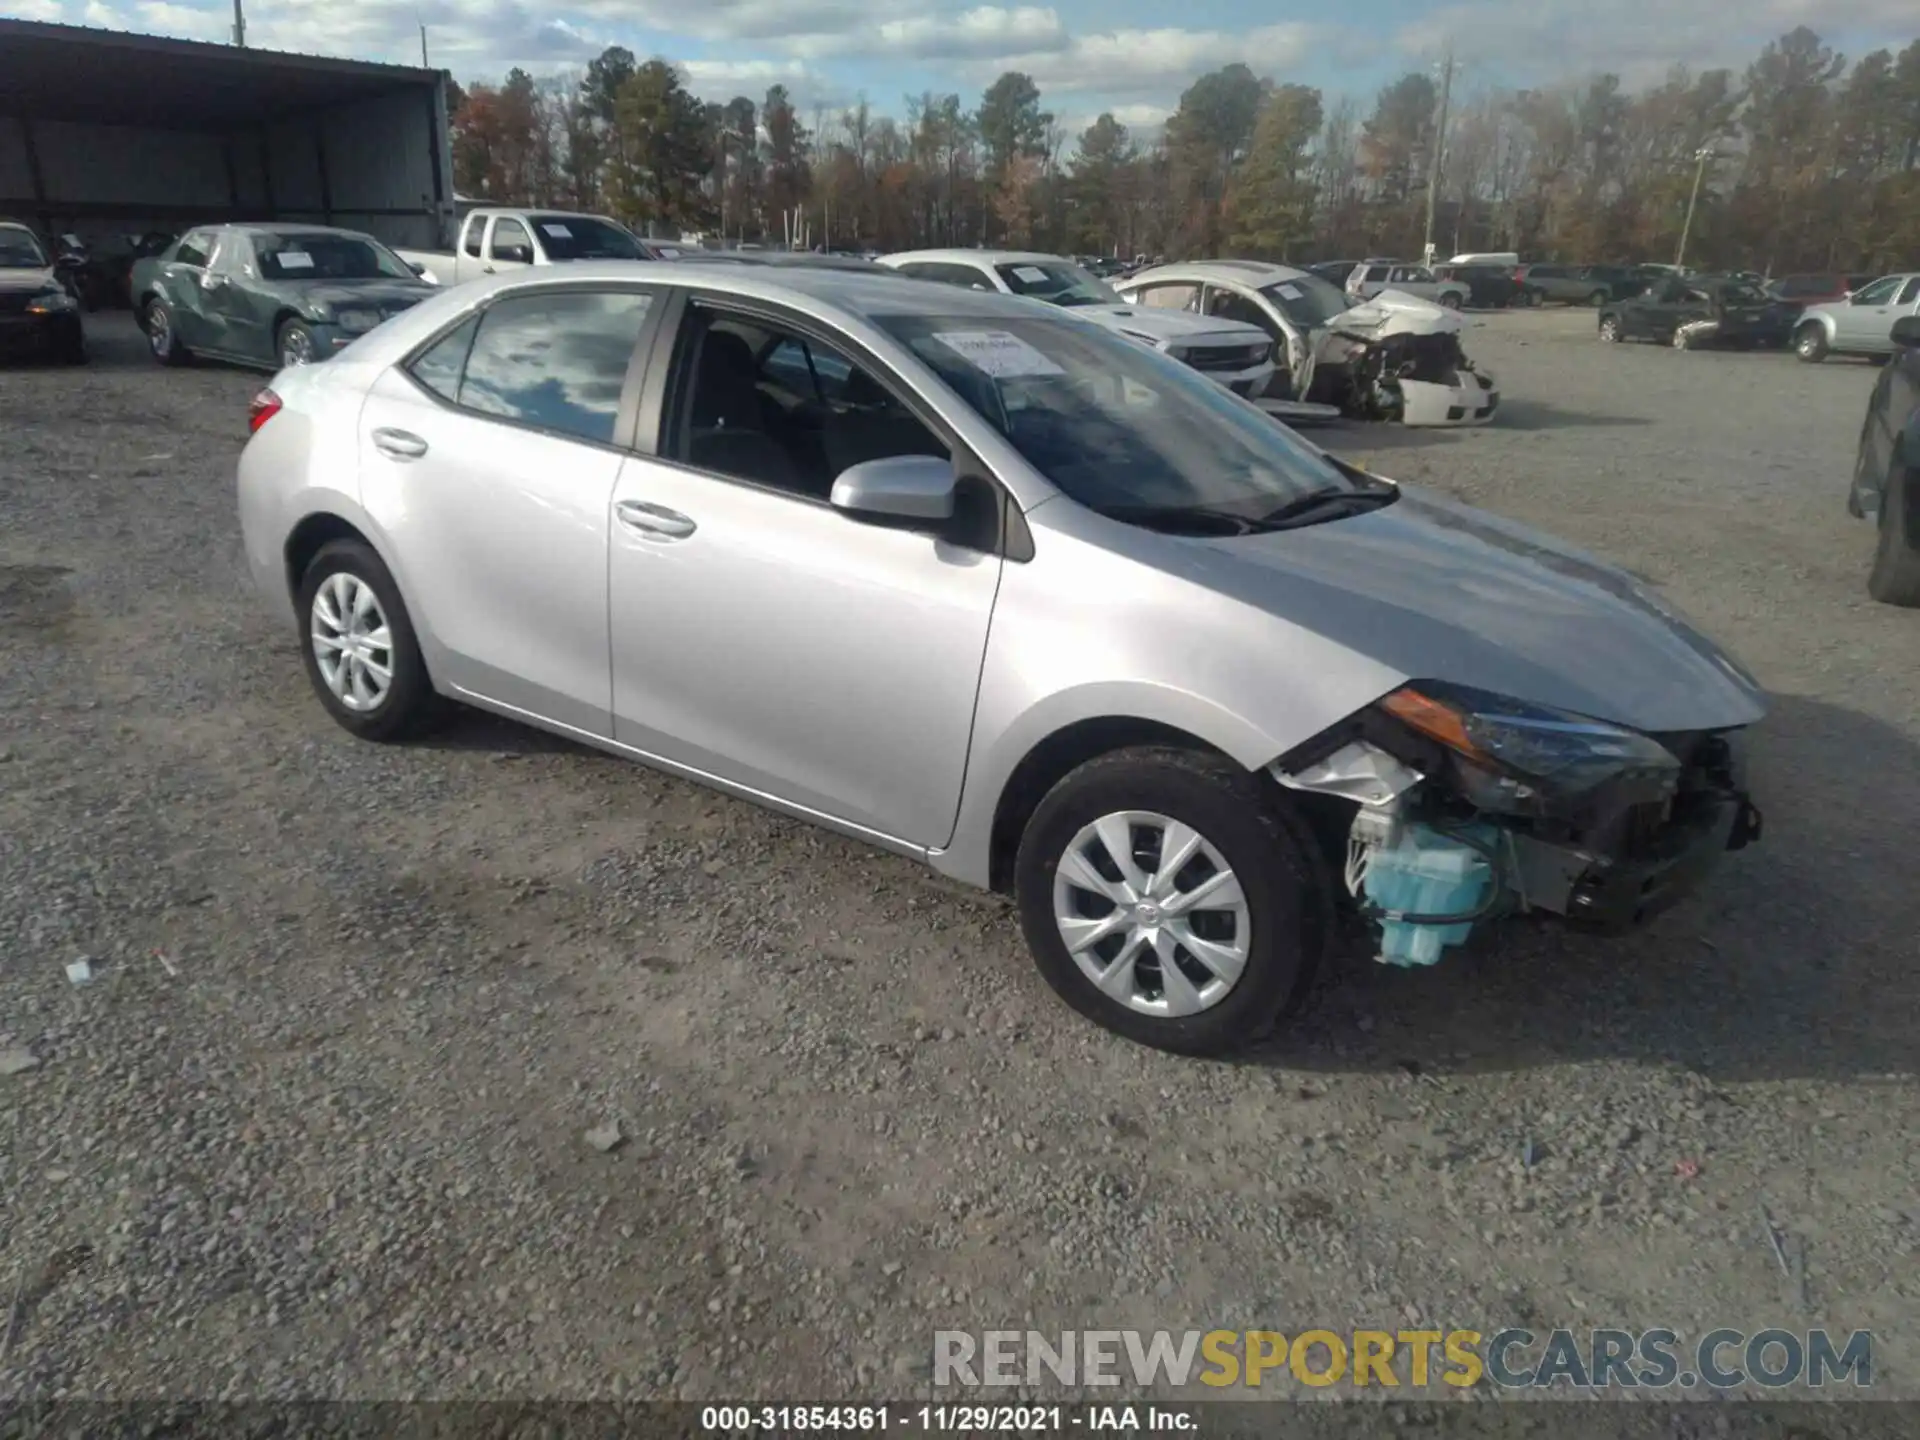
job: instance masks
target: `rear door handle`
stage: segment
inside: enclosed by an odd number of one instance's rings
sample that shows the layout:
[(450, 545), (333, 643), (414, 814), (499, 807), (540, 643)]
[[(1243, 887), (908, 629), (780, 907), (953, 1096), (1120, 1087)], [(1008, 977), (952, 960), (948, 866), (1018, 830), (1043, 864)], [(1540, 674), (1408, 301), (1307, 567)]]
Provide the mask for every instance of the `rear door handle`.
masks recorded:
[(622, 525), (649, 540), (675, 540), (691, 535), (697, 527), (695, 522), (689, 517), (663, 506), (632, 500), (623, 500), (616, 503), (616, 515)]
[(425, 455), (429, 447), (425, 440), (407, 431), (385, 427), (373, 430), (371, 438), (375, 447), (388, 456), (397, 459), (415, 459)]

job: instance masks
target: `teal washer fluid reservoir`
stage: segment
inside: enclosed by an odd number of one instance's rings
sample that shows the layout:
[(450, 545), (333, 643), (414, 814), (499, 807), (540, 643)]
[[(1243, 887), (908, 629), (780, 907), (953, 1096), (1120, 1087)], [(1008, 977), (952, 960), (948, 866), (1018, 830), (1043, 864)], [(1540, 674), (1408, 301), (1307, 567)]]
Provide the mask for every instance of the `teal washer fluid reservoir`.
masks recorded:
[[(1445, 948), (1463, 943), (1473, 928), (1473, 921), (1444, 925), (1411, 923), (1393, 919), (1394, 914), (1456, 915), (1476, 909), (1486, 898), (1495, 878), (1484, 854), (1422, 823), (1405, 825), (1395, 845), (1372, 851), (1363, 882), (1366, 899), (1383, 912), (1380, 961), (1403, 966), (1436, 964)], [(1493, 850), (1500, 839), (1494, 827), (1477, 821), (1457, 829)]]

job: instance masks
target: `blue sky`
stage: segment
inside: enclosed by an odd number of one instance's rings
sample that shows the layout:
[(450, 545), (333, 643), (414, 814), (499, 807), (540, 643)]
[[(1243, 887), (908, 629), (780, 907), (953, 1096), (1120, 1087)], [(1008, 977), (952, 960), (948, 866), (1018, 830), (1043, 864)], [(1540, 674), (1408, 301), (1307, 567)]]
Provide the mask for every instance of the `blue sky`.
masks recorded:
[[(904, 93), (956, 90), (971, 99), (1003, 69), (1023, 69), (1038, 80), (1046, 105), (1077, 129), (1105, 108), (1143, 129), (1159, 123), (1195, 75), (1239, 59), (1264, 75), (1365, 97), (1397, 73), (1436, 62), (1450, 37), (1464, 66), (1460, 83), (1467, 89), (1552, 84), (1611, 68), (1635, 85), (1660, 78), (1670, 63), (1743, 65), (1766, 40), (1804, 22), (1849, 56), (1920, 37), (1920, 5), (1914, 0), (1638, 0), (1322, 0), (1182, 0), (1054, 0), (1050, 3), (979, 4), (944, 0), (564, 0), (549, 8), (523, 0), (248, 0), (249, 41), (261, 47), (418, 63), (418, 24), (428, 25), (432, 60), (463, 81), (497, 77), (515, 63), (540, 73), (577, 68), (610, 43), (675, 60), (705, 97), (760, 96), (771, 83), (784, 82), (807, 109), (840, 107), (863, 92), (877, 109), (899, 113)], [(0, 0), (0, 14), (204, 39), (228, 38), (232, 0)]]

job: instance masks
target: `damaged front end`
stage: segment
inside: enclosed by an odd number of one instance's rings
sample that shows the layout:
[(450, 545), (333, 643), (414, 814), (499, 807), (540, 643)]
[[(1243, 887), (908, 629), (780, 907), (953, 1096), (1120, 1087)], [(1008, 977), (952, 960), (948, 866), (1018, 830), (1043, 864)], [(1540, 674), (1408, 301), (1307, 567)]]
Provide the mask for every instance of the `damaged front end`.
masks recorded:
[(1646, 920), (1696, 889), (1726, 853), (1758, 839), (1761, 819), (1745, 788), (1744, 732), (1739, 729), (1652, 735), (1546, 707), (1455, 686), (1420, 681), (1403, 687), (1269, 767), (1274, 779), (1288, 788), (1352, 802), (1344, 874), (1347, 891), (1379, 931), (1382, 963), (1430, 966), (1485, 920), (1541, 910), (1596, 929), (1622, 929)]
[(1344, 378), (1340, 396), (1343, 410), (1354, 418), (1427, 426), (1484, 424), (1491, 420), (1501, 400), (1493, 380), (1466, 357), (1460, 339), (1464, 323), (1452, 310), (1391, 290), (1334, 318), (1320, 343), (1318, 359), (1321, 366), (1337, 368)]

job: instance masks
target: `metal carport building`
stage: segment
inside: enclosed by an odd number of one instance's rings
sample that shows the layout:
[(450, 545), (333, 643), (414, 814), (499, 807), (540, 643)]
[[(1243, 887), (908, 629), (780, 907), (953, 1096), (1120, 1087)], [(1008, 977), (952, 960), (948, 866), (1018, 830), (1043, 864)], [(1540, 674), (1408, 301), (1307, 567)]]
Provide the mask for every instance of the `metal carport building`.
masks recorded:
[(0, 214), (28, 220), (46, 233), (132, 232), (235, 219), (283, 219), (363, 229), (393, 244), (429, 248), (441, 243), (453, 206), (445, 72), (0, 18)]

